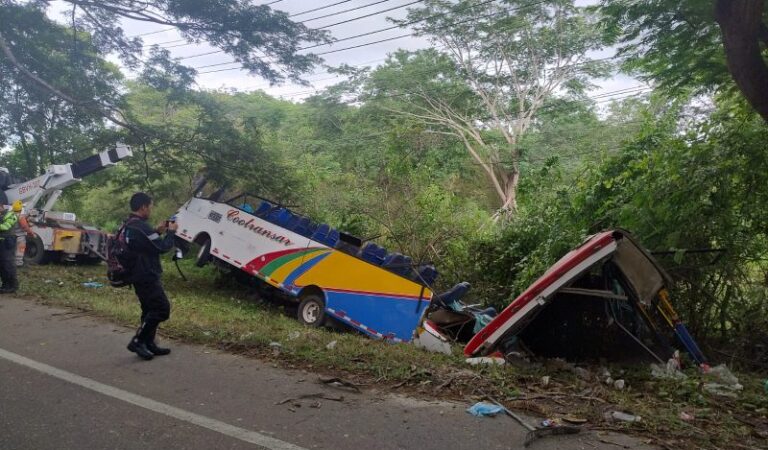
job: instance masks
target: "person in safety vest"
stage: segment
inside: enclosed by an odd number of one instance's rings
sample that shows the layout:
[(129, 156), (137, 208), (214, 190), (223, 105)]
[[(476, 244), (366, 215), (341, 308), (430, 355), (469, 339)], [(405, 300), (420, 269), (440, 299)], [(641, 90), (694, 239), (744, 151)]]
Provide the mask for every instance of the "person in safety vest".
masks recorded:
[(16, 270), (15, 256), (16, 252), (16, 229), (18, 225), (18, 216), (8, 205), (3, 205), (0, 209), (0, 279), (2, 282), (0, 289), (0, 294), (4, 294), (15, 293), (18, 288), (18, 282)]
[(27, 237), (34, 238), (36, 235), (29, 224), (27, 216), (23, 211), (23, 203), (19, 200), (15, 200), (12, 205), (12, 210), (18, 215), (19, 221), (18, 220), (19, 226), (16, 231), (17, 240), (15, 262), (17, 267), (23, 266), (26, 247)]

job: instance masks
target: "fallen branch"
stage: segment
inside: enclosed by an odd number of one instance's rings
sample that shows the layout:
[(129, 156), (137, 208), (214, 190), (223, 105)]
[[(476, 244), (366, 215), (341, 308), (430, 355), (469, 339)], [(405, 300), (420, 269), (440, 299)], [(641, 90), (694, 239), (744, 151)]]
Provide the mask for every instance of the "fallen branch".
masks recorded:
[(344, 396), (334, 396), (323, 393), (312, 393), (310, 394), (305, 394), (295, 397), (287, 398), (274, 404), (277, 405), (281, 405), (289, 402), (303, 399), (316, 398), (327, 400), (340, 402), (344, 401)]

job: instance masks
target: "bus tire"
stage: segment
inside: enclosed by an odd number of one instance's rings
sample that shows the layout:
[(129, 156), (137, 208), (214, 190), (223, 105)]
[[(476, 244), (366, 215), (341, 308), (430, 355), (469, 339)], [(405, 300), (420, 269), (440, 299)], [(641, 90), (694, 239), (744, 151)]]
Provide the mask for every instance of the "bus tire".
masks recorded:
[(196, 257), (195, 264), (198, 267), (204, 267), (211, 260), (211, 256), (210, 252), (211, 248), (211, 239), (206, 237), (204, 241), (200, 244), (200, 248), (198, 252)]
[(308, 294), (302, 298), (298, 308), (297, 315), (298, 320), (304, 325), (312, 327), (320, 327), (324, 324), (326, 319), (325, 308), (325, 303), (322, 297), (317, 294)]

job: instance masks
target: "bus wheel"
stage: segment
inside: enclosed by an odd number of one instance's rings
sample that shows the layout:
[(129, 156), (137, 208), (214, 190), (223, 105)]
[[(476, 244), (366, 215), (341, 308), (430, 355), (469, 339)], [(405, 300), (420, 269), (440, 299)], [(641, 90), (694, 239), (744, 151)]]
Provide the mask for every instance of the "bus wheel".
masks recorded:
[(309, 294), (304, 297), (299, 305), (297, 315), (299, 321), (305, 325), (313, 327), (321, 327), (325, 321), (325, 304), (323, 299), (318, 294)]
[(200, 248), (197, 255), (195, 263), (196, 267), (204, 267), (211, 259), (210, 248), (211, 250), (211, 241), (208, 237), (200, 244)]

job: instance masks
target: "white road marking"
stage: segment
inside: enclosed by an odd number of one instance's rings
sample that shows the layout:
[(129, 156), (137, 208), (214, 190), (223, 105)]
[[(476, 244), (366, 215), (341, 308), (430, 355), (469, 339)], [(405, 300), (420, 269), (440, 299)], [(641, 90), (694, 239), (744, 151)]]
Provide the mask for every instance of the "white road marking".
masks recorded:
[(149, 410), (214, 431), (239, 440), (261, 446), (271, 450), (307, 450), (303, 448), (260, 433), (231, 425), (221, 421), (178, 408), (111, 386), (47, 365), (8, 351), (0, 349), (0, 357), (13, 363), (33, 369), (48, 375), (102, 394)]

